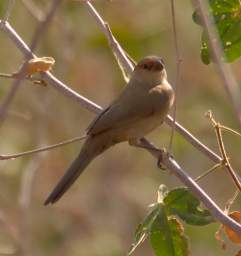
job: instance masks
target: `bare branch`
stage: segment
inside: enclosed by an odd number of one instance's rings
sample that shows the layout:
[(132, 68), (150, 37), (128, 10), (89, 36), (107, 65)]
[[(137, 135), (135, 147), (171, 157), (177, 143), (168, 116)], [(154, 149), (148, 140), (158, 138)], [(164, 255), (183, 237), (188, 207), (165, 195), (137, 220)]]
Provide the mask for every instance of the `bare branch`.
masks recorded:
[[(48, 83), (55, 87), (55, 88), (66, 96), (71, 98), (75, 101), (79, 103), (82, 107), (92, 112), (96, 113), (100, 113), (102, 109), (99, 105), (96, 104), (84, 97), (80, 95), (69, 87), (59, 80), (49, 72), (42, 73), (42, 78)], [(211, 160), (216, 163), (222, 162), (222, 158), (215, 153), (205, 145), (196, 138), (187, 130), (178, 123), (176, 121), (175, 126), (176, 131), (184, 137), (191, 144), (205, 155)], [(0, 29), (2, 29), (14, 43), (19, 50), (25, 55), (31, 55), (32, 58), (36, 56), (31, 52), (29, 48), (21, 38), (16, 32), (10, 25), (9, 23), (0, 21)], [(170, 127), (174, 123), (172, 117), (168, 116), (165, 121)]]
[(46, 146), (40, 147), (36, 149), (23, 152), (14, 154), (4, 155), (0, 155), (0, 160), (5, 160), (14, 159), (25, 156), (31, 155), (37, 153), (38, 153), (46, 151), (60, 147), (70, 144), (72, 144), (74, 142), (80, 141), (86, 138), (86, 135), (82, 136), (81, 136), (66, 140), (59, 143), (48, 146)]
[(240, 91), (239, 86), (231, 69), (230, 65), (222, 62), (223, 50), (222, 46), (221, 46), (219, 37), (213, 19), (209, 14), (207, 1), (197, 0), (193, 0), (194, 5), (197, 7), (200, 12), (203, 23), (208, 36), (211, 48), (213, 55), (215, 65), (216, 64), (219, 75), (223, 83), (223, 85), (233, 107), (235, 115), (241, 130), (241, 102)]
[(174, 87), (175, 95), (174, 103), (173, 108), (173, 119), (174, 121), (172, 125), (171, 134), (170, 138), (169, 147), (168, 147), (170, 152), (172, 151), (172, 147), (174, 138), (175, 125), (177, 112), (177, 106), (178, 90), (180, 81), (180, 77), (181, 61), (178, 41), (178, 37), (177, 33), (176, 24), (175, 7), (174, 0), (171, 0), (171, 11), (172, 23), (174, 39), (175, 48), (176, 68), (176, 74)]

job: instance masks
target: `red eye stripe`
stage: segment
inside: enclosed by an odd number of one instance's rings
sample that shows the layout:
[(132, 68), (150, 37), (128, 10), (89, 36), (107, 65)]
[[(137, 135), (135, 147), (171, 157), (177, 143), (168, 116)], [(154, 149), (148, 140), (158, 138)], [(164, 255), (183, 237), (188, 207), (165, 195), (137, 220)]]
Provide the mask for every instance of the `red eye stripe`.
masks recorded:
[(152, 60), (148, 60), (143, 63), (141, 65), (142, 68), (145, 69), (151, 70), (154, 65), (154, 62)]

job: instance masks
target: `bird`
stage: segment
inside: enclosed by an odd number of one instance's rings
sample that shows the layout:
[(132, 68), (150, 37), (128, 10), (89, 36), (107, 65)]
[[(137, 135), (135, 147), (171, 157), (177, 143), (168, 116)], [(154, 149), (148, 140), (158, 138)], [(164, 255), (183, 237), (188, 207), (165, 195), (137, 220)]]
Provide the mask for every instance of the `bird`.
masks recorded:
[(71, 186), (86, 168), (92, 160), (114, 145), (125, 141), (132, 145), (137, 143), (145, 135), (149, 133), (162, 124), (170, 109), (174, 101), (174, 91), (167, 79), (167, 75), (164, 64), (163, 59), (157, 56), (147, 56), (138, 62), (130, 76), (130, 80), (117, 98), (92, 121), (86, 130), (86, 139), (76, 159), (70, 165), (67, 169), (64, 175), (47, 198), (43, 205), (53, 204), (59, 200)]

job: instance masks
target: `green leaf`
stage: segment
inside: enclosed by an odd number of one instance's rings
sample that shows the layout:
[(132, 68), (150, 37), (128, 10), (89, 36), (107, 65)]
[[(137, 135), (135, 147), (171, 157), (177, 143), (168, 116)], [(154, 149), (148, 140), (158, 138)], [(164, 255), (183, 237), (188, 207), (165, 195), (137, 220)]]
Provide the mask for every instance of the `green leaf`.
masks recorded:
[(188, 255), (188, 243), (187, 239), (184, 235), (182, 226), (175, 218), (169, 219), (166, 213), (164, 205), (160, 205), (160, 210), (158, 215), (152, 225), (151, 229), (150, 238), (151, 244), (156, 256), (184, 256)]
[(135, 240), (133, 244), (131, 246), (129, 250), (128, 255), (131, 255), (138, 246), (146, 239), (148, 234), (149, 234), (151, 227), (156, 217), (157, 216), (158, 216), (160, 209), (158, 204), (156, 204), (153, 209), (147, 216), (141, 224), (139, 224), (136, 230), (135, 235)]
[(178, 188), (169, 192), (167, 196), (165, 197), (164, 202), (164, 203), (169, 214), (172, 214), (177, 215), (188, 224), (197, 225), (205, 225), (209, 224), (215, 220), (213, 218), (209, 211), (200, 207), (200, 201), (192, 195), (188, 189), (186, 188)]
[[(224, 51), (224, 56), (221, 58), (228, 62), (233, 62), (241, 56), (241, 0), (209, 0), (209, 12), (213, 17), (217, 30), (220, 40), (222, 46)], [(201, 57), (203, 62), (208, 65), (212, 59), (209, 47), (205, 29), (204, 29), (202, 37)], [(204, 27), (198, 10), (196, 10), (193, 15), (194, 22)]]

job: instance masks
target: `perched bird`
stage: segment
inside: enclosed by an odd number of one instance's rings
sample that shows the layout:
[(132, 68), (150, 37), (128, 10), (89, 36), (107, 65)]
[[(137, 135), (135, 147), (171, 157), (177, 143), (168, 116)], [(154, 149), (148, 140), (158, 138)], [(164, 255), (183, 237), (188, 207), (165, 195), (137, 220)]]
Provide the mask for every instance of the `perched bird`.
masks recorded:
[(77, 157), (71, 164), (64, 175), (45, 202), (45, 204), (54, 203), (60, 199), (94, 158), (112, 146), (123, 141), (127, 141), (131, 144), (150, 132), (162, 123), (174, 101), (174, 92), (167, 80), (167, 76), (163, 61), (161, 58), (154, 56), (149, 56), (142, 59), (136, 66), (127, 85), (117, 99), (115, 100), (95, 118), (86, 130), (87, 137)]

